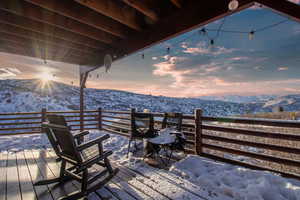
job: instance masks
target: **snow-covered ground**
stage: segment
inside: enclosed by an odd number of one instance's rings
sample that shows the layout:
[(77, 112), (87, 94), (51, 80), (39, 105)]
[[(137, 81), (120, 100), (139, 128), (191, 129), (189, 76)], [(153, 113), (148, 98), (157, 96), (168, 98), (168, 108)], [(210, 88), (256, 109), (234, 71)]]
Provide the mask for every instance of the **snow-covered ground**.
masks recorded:
[(174, 164), (170, 169), (171, 172), (198, 185), (204, 185), (209, 189), (211, 189), (218, 194), (223, 194), (236, 200), (300, 200), (300, 181), (284, 178), (269, 172), (252, 170), (237, 166), (217, 162), (197, 156), (189, 155), (184, 159)]
[[(109, 158), (124, 166), (127, 166), (142, 173), (146, 173), (152, 179), (156, 179), (158, 173), (174, 182), (178, 181), (186, 187), (188, 187), (201, 195), (208, 196), (204, 192), (211, 191), (218, 195), (211, 199), (227, 200), (225, 199), (244, 200), (300, 200), (300, 182), (292, 179), (283, 178), (279, 176), (269, 172), (251, 170), (241, 167), (228, 164), (219, 163), (214, 161), (197, 156), (189, 155), (184, 159), (174, 164), (169, 171), (163, 170), (156, 170), (146, 165), (143, 161), (132, 156), (126, 157), (128, 140), (127, 138), (113, 134), (112, 133), (110, 138), (104, 142), (104, 148), (113, 150), (113, 155)], [(0, 151), (16, 151), (26, 149), (32, 149), (49, 148), (50, 146), (45, 135), (35, 135), (0, 137)], [(104, 132), (95, 131), (91, 131), (90, 137), (91, 139), (100, 135), (104, 134)], [(159, 187), (167, 187), (167, 182)], [(183, 197), (178, 199), (192, 199)], [(197, 189), (202, 187), (201, 191)]]

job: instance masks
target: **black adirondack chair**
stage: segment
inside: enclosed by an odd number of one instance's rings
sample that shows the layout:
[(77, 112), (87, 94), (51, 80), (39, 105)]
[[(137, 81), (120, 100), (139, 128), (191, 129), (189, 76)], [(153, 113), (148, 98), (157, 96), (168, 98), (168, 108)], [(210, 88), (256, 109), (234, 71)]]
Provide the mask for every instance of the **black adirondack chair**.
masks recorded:
[(156, 135), (155, 132), (156, 132), (154, 128), (154, 119), (152, 114), (148, 113), (141, 113), (133, 112), (131, 115), (131, 134), (129, 140), (127, 157), (130, 151), (131, 142), (134, 141), (136, 147), (136, 140), (141, 140), (145, 138), (151, 138), (155, 136)]
[[(103, 150), (102, 142), (110, 137), (108, 134), (89, 141), (79, 144), (75, 141), (89, 133), (85, 131), (75, 135), (71, 133), (68, 127), (60, 125), (47, 123), (43, 123), (42, 127), (45, 130), (50, 142), (54, 148), (57, 155), (61, 160), (60, 174), (57, 178), (39, 181), (35, 183), (36, 186), (54, 183), (62, 183), (68, 180), (73, 179), (81, 183), (81, 189), (64, 197), (61, 197), (60, 200), (71, 199), (69, 200), (78, 199), (84, 197), (105, 185), (118, 171), (118, 169), (113, 169), (108, 159), (112, 152)], [(101, 166), (101, 170), (92, 172), (88, 170), (94, 165)]]
[(182, 127), (182, 113), (174, 113), (170, 112), (168, 113), (164, 113), (164, 117), (162, 123), (162, 129), (169, 127), (174, 127), (177, 131), (181, 131)]
[[(182, 117), (183, 119), (182, 113), (176, 113), (171, 112), (167, 113), (164, 113), (164, 117), (162, 123), (162, 129), (170, 127), (180, 132), (182, 131)], [(184, 151), (184, 147), (186, 142), (186, 140), (183, 136), (182, 138), (182, 134), (174, 133), (176, 134), (176, 138), (174, 143), (166, 145), (163, 145), (163, 149), (164, 149), (166, 153), (169, 148), (171, 152), (170, 153), (168, 156), (168, 164), (172, 157), (173, 151)]]

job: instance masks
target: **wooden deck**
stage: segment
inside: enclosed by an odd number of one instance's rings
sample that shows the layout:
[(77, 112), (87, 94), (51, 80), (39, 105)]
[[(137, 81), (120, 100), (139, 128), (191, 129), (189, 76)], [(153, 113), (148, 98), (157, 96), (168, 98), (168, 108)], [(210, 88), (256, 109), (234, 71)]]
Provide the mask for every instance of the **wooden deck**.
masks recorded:
[[(0, 153), (0, 200), (25, 200), (34, 199), (49, 200), (56, 199), (78, 189), (79, 185), (76, 181), (53, 185), (43, 186), (33, 186), (34, 182), (45, 178), (57, 176), (59, 171), (59, 163), (55, 162), (56, 157), (53, 151), (45, 150), (26, 150), (14, 153)], [(91, 194), (88, 198), (95, 200), (99, 199), (106, 200), (111, 199), (115, 200), (154, 199), (191, 199), (196, 200), (221, 199), (217, 194), (195, 185), (171, 174), (166, 171), (145, 166), (138, 171), (114, 163), (114, 166), (119, 168), (120, 170), (116, 177), (103, 188)]]

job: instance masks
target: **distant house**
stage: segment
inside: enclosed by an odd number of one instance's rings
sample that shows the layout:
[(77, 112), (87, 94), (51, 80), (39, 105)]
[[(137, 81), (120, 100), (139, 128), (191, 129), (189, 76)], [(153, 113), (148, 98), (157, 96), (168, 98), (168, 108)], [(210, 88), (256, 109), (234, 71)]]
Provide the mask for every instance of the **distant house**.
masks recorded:
[(284, 110), (285, 109), (281, 106), (277, 106), (273, 108), (272, 111), (275, 112), (283, 112)]

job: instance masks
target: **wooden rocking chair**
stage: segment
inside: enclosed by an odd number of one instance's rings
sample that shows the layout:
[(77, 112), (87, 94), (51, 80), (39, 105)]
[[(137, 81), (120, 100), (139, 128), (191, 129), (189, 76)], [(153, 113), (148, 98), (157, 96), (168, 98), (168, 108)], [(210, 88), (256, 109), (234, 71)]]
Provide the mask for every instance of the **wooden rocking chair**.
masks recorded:
[[(42, 125), (49, 139), (57, 155), (61, 160), (60, 176), (57, 178), (39, 181), (34, 184), (35, 186), (56, 183), (62, 183), (71, 179), (73, 179), (81, 183), (81, 190), (79, 190), (66, 196), (60, 198), (60, 200), (68, 199), (73, 200), (85, 197), (90, 193), (102, 187), (115, 176), (119, 169), (113, 169), (107, 157), (113, 153), (110, 151), (103, 151), (102, 142), (110, 137), (108, 134), (86, 142), (79, 144), (75, 141), (89, 133), (87, 132), (82, 132), (73, 136), (68, 128), (69, 127), (58, 125), (45, 123)], [(89, 168), (96, 164), (102, 167), (102, 171), (95, 173), (89, 173)]]

